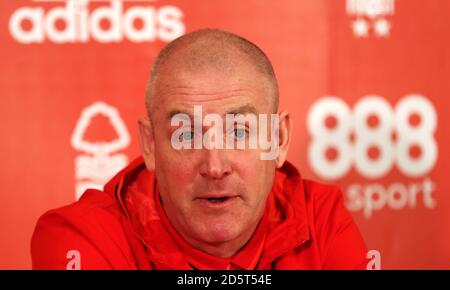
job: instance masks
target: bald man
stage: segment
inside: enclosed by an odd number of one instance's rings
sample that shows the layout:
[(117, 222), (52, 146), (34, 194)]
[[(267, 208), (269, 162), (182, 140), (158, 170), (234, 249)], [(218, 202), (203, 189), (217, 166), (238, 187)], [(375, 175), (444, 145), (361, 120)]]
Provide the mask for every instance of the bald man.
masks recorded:
[(146, 92), (146, 105), (148, 116), (139, 119), (139, 138), (142, 155), (105, 185), (104, 190), (87, 190), (78, 202), (46, 213), (39, 219), (32, 240), (31, 250), (34, 269), (270, 269), (365, 269), (367, 262), (364, 242), (350, 215), (344, 207), (342, 195), (338, 188), (303, 179), (295, 167), (285, 160), (293, 131), (288, 111), (278, 111), (279, 90), (274, 71), (268, 57), (256, 45), (237, 35), (218, 30), (206, 29), (186, 34), (167, 45), (158, 55), (153, 65)]

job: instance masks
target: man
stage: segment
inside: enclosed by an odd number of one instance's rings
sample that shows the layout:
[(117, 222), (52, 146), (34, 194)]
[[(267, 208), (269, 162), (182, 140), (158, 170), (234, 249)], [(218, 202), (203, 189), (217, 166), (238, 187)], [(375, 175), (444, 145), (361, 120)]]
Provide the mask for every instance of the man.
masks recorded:
[[(293, 165), (285, 161), (291, 138), (291, 120), (287, 111), (278, 112), (278, 85), (270, 61), (257, 46), (238, 36), (224, 31), (207, 29), (187, 34), (173, 41), (160, 52), (153, 66), (146, 94), (148, 117), (139, 119), (139, 137), (142, 155), (105, 185), (104, 191), (88, 190), (77, 203), (46, 213), (37, 223), (31, 245), (33, 269), (49, 268), (62, 269), (73, 267), (75, 257), (80, 269), (364, 269), (366, 265), (366, 248), (359, 232), (351, 217), (344, 207), (341, 193), (337, 188), (302, 179)], [(251, 137), (265, 133), (272, 141), (276, 154), (270, 158), (261, 158), (269, 147), (210, 146), (219, 145), (225, 139), (235, 145), (241, 140), (250, 142)], [(257, 116), (273, 116), (256, 124), (256, 118), (232, 119), (232, 123), (223, 125), (220, 117)], [(204, 115), (214, 116), (215, 123), (201, 122)], [(259, 126), (260, 131), (251, 130), (251, 125)], [(208, 129), (216, 128), (214, 138)]]

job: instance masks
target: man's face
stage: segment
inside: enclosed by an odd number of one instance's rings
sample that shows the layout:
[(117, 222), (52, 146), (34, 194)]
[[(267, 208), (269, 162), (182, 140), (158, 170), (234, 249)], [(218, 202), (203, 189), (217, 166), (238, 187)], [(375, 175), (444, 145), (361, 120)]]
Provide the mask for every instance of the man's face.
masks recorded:
[[(175, 112), (193, 114), (194, 105), (201, 106), (203, 115), (215, 113), (225, 117), (225, 113), (261, 113), (270, 115), (274, 111), (270, 101), (270, 90), (262, 76), (250, 66), (246, 64), (232, 73), (209, 69), (194, 71), (187, 71), (179, 68), (162, 70), (154, 92), (157, 97), (152, 115), (154, 144), (155, 172), (158, 187), (166, 214), (177, 231), (188, 240), (212, 244), (220, 244), (237, 239), (241, 236), (253, 232), (263, 212), (267, 196), (271, 188), (275, 171), (275, 162), (260, 160), (260, 149), (215, 149), (186, 149), (178, 150), (173, 147), (171, 141), (172, 134), (178, 127), (171, 126), (171, 116)], [(242, 131), (232, 131), (241, 137)], [(209, 128), (203, 127), (203, 133)]]

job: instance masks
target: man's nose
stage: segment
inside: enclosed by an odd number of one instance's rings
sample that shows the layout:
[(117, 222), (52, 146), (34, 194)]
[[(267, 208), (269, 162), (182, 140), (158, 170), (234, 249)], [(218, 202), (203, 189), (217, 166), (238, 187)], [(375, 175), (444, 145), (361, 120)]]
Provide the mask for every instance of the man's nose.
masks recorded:
[(208, 149), (204, 151), (202, 163), (200, 167), (200, 174), (204, 177), (215, 179), (221, 179), (231, 174), (232, 170), (231, 166), (227, 159), (225, 150), (221, 149)]

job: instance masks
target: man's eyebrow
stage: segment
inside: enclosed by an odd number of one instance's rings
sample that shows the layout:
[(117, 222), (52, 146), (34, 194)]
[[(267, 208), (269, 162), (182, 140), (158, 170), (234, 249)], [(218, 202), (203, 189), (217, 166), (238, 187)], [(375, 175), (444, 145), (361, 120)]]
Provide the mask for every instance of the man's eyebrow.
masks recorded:
[(257, 115), (257, 110), (254, 106), (250, 104), (246, 104), (246, 105), (241, 106), (228, 110), (226, 114), (233, 114), (231, 115), (244, 114), (242, 115), (248, 114), (248, 113)]
[[(227, 111), (225, 114), (230, 114), (235, 115), (240, 114), (244, 115), (249, 113), (257, 115), (257, 110), (254, 106), (250, 104), (246, 104), (241, 106), (229, 109)], [(173, 117), (178, 114), (184, 114), (188, 116), (192, 121), (193, 119), (193, 115), (190, 111), (181, 109), (172, 109), (167, 115), (167, 119), (168, 121), (172, 120)]]
[(174, 116), (178, 114), (184, 114), (188, 116), (189, 116), (190, 119), (193, 120), (193, 116), (191, 112), (178, 109), (173, 109), (175, 110), (171, 110), (167, 115), (167, 120), (170, 121), (171, 121)]

